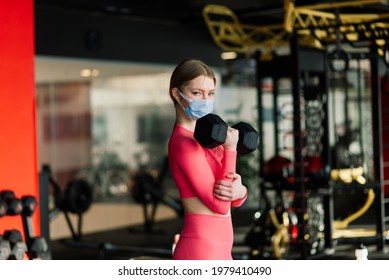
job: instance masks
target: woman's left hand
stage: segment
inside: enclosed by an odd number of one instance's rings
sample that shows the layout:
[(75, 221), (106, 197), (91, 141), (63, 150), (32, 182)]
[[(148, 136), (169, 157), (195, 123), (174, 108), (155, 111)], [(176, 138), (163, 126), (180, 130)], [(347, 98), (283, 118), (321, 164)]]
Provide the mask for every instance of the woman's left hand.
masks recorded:
[(215, 183), (214, 190), (214, 196), (221, 200), (230, 201), (232, 201), (243, 198), (246, 195), (247, 191), (246, 187), (242, 184), (241, 177), (239, 174), (235, 173), (231, 173), (226, 176), (231, 179), (233, 180), (231, 181), (220, 180)]

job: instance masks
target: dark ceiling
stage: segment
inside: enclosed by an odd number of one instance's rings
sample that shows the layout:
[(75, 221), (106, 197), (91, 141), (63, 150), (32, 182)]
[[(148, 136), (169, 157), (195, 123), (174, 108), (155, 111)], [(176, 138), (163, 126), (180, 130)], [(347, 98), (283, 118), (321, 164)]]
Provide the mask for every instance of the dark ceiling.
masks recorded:
[[(231, 50), (219, 44), (209, 29), (202, 13), (205, 6), (211, 4), (224, 6), (232, 11), (236, 16), (240, 24), (264, 27), (273, 24), (282, 24), (285, 16), (284, 6), (287, 0), (107, 0), (34, 0), (36, 20), (36, 53), (42, 55), (48, 55), (136, 61), (170, 63), (176, 61), (181, 57), (196, 56), (215, 64), (219, 63), (220, 50)], [(320, 4), (327, 5), (326, 12), (334, 15), (337, 11), (341, 14), (389, 14), (389, 1), (365, 0), (344, 1), (326, 0), (294, 0), (295, 7), (310, 6), (316, 8)], [(268, 33), (264, 32), (253, 38), (254, 43), (264, 42), (263, 37), (269, 37), (267, 49), (276, 48), (273, 38), (278, 38), (277, 33)], [(252, 35), (247, 32), (242, 37), (244, 42), (238, 42), (234, 36), (232, 45), (243, 45), (243, 51), (237, 50), (245, 56), (247, 47), (253, 49), (250, 41), (245, 39)], [(369, 25), (364, 25), (358, 35), (362, 42), (369, 34), (363, 33), (366, 28), (371, 30)], [(329, 44), (334, 43), (334, 37), (327, 36), (332, 40), (324, 41), (322, 37), (320, 43)], [(387, 41), (389, 34), (385, 31), (383, 38)], [(387, 16), (379, 22), (388, 21), (389, 17)], [(329, 4), (336, 6), (336, 10)], [(180, 38), (179, 45), (176, 38)]]
[[(175, 24), (186, 25), (194, 27), (203, 27), (202, 9), (208, 4), (214, 4), (226, 6), (234, 12), (242, 23), (259, 25), (263, 25), (282, 22), (284, 14), (284, 0), (176, 0), (72, 0), (35, 0), (35, 5), (42, 5), (82, 11), (89, 13), (102, 13), (109, 14), (139, 21), (148, 21), (169, 24)], [(377, 3), (370, 5), (363, 5), (352, 7), (340, 8), (340, 12), (367, 13), (385, 13), (389, 12), (389, 8), (388, 1), (381, 1), (381, 3)], [(337, 3), (358, 2), (356, 1), (295, 0), (295, 6), (302, 6), (329, 3)]]

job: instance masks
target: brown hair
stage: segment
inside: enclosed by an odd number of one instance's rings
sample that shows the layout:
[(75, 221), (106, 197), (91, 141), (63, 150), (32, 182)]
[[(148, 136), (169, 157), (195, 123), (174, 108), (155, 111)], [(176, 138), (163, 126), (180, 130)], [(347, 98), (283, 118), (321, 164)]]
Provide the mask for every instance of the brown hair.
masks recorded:
[(171, 77), (170, 81), (169, 92), (170, 96), (175, 106), (177, 102), (172, 93), (172, 88), (176, 88), (180, 89), (186, 85), (192, 80), (198, 77), (203, 75), (212, 79), (216, 85), (216, 78), (214, 73), (211, 68), (202, 61), (197, 59), (187, 58), (180, 62), (173, 71)]

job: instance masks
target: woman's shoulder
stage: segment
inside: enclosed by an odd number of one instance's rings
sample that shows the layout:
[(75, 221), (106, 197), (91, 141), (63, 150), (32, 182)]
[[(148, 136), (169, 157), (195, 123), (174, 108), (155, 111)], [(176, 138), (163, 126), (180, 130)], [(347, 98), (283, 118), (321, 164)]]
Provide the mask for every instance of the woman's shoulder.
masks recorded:
[(170, 140), (170, 144), (176, 148), (176, 149), (180, 149), (197, 148), (200, 146), (198, 142), (195, 139), (192, 132), (186, 129), (181, 126), (176, 125), (175, 130)]

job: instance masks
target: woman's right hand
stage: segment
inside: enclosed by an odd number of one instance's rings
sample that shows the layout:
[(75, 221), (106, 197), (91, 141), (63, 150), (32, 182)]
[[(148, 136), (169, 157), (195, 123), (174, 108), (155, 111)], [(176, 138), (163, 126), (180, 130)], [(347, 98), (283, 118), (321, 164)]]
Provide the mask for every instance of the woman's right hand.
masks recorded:
[(227, 201), (232, 201), (244, 198), (247, 194), (247, 188), (242, 184), (241, 177), (239, 174), (235, 173), (231, 173), (227, 175), (227, 179), (232, 179), (232, 181), (220, 180), (218, 180), (215, 184), (213, 192), (214, 192), (214, 196), (218, 198), (219, 199)]
[(227, 150), (232, 150), (236, 151), (237, 149), (237, 145), (239, 138), (239, 132), (238, 130), (231, 127), (228, 127), (225, 143), (223, 145), (226, 151)]

